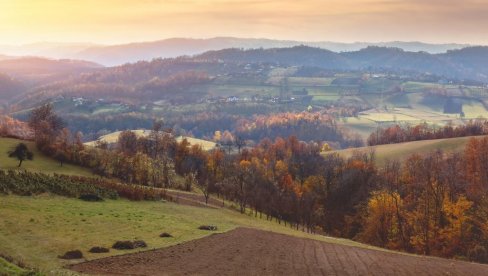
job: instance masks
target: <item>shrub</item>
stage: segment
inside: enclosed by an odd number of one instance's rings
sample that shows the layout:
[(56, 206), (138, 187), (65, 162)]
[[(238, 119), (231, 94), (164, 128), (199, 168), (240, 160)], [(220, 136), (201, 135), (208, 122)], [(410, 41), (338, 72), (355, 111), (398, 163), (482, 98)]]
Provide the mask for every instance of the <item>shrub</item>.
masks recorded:
[(97, 247), (93, 247), (88, 251), (91, 253), (105, 253), (109, 252), (109, 249), (107, 248), (96, 246)]
[(162, 238), (167, 238), (174, 237), (170, 234), (165, 232), (163, 234), (162, 232), (159, 236)]
[(488, 254), (487, 250), (484, 246), (478, 245), (476, 245), (476, 246), (468, 250), (468, 259), (471, 261), (482, 263), (488, 263)]
[(79, 250), (75, 250), (71, 251), (67, 251), (64, 255), (60, 256), (59, 257), (59, 258), (64, 259), (79, 259), (83, 258), (83, 255), (81, 251)]
[(201, 226), (197, 229), (211, 231), (215, 231), (217, 230), (217, 226), (207, 225), (203, 225)]

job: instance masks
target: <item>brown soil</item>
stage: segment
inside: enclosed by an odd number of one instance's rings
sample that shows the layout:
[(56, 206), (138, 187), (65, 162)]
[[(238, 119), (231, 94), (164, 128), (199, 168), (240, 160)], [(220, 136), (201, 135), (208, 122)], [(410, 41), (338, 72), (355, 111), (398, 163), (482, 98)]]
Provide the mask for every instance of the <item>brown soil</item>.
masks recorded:
[(100, 259), (75, 265), (70, 268), (81, 273), (103, 275), (416, 275), (488, 275), (488, 266), (484, 265), (438, 258), (422, 257), (328, 243), (246, 228), (240, 228), (223, 234), (215, 234), (205, 238), (162, 249)]

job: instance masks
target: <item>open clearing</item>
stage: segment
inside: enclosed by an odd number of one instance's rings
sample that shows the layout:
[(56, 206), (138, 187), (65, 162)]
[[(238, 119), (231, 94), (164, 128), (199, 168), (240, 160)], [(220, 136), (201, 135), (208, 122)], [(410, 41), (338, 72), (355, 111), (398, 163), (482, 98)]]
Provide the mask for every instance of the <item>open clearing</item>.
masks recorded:
[(488, 266), (484, 265), (443, 259), (408, 255), (328, 243), (304, 238), (298, 238), (286, 235), (246, 228), (239, 228), (226, 233), (213, 235), (208, 237), (163, 249), (102, 259), (75, 265), (70, 268), (78, 272), (101, 275), (484, 275), (488, 274)]

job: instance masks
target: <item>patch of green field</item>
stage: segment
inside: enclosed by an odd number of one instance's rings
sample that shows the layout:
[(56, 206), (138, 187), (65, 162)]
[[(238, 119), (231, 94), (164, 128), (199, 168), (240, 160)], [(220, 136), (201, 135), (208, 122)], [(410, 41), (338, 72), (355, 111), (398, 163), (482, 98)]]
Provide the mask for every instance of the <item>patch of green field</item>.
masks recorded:
[(488, 112), (485, 108), (484, 105), (479, 102), (475, 101), (464, 101), (463, 106), (463, 110), (466, 119), (474, 119), (482, 117), (483, 118), (488, 118)]
[(378, 124), (373, 121), (364, 118), (356, 117), (348, 117), (346, 118), (342, 118), (338, 121), (338, 125), (345, 128), (350, 130), (355, 133), (357, 133), (365, 140), (368, 138), (371, 133), (377, 129), (378, 125)]
[(366, 119), (377, 122), (391, 122), (418, 121), (421, 119), (407, 115), (394, 112), (365, 112), (360, 114), (360, 117)]
[(37, 275), (36, 274), (30, 271), (21, 268), (11, 263), (0, 257), (0, 275), (17, 276)]
[[(7, 196), (0, 196), (0, 252), (22, 260), (28, 265), (39, 269), (43, 272), (59, 273), (68, 262), (56, 257), (70, 250), (80, 249), (88, 260), (133, 252), (138, 250), (120, 251), (111, 249), (109, 253), (93, 254), (86, 252), (93, 246), (110, 247), (115, 241), (141, 239), (147, 242), (148, 246), (145, 250), (164, 247), (203, 237), (213, 233), (196, 229), (201, 225), (216, 225), (219, 233), (242, 226), (249, 227), (342, 244), (365, 247), (369, 246), (346, 240), (308, 234), (285, 227), (284, 225), (225, 209), (201, 208), (162, 202), (132, 202), (124, 200), (109, 200), (102, 202), (90, 203), (75, 199), (44, 195), (35, 197)], [(169, 232), (174, 238), (159, 238), (161, 232)]]
[[(279, 86), (262, 85), (256, 84), (245, 85), (235, 84), (220, 84), (218, 85), (213, 85), (199, 86), (189, 90), (193, 92), (202, 92), (208, 95), (215, 97), (226, 97), (230, 96), (249, 97), (249, 98), (257, 94), (263, 96), (267, 95), (271, 96), (275, 96), (279, 94)], [(198, 91), (194, 90), (197, 89)]]
[(326, 86), (330, 85), (334, 78), (330, 78), (310, 77), (289, 77), (288, 80), (289, 85), (296, 86)]
[(384, 79), (380, 78), (382, 79), (370, 79), (363, 84), (361, 88), (361, 93), (378, 93), (390, 91), (396, 86), (400, 86), (400, 82), (395, 80)]
[[(60, 167), (60, 163), (38, 151), (33, 142), (23, 141), (17, 139), (5, 138), (0, 138), (0, 169), (13, 170), (19, 169), (46, 173), (48, 174), (53, 173), (70, 175), (93, 176), (90, 170), (81, 167), (68, 164), (64, 164)], [(8, 152), (20, 142), (24, 142), (34, 154), (34, 158), (32, 161), (28, 160), (23, 162), (21, 168), (18, 168), (18, 163), (17, 159), (11, 158), (8, 157)]]
[(329, 102), (338, 100), (341, 97), (337, 95), (313, 95), (313, 97), (312, 101), (318, 103)]
[(426, 154), (438, 150), (451, 153), (463, 151), (466, 144), (472, 137), (461, 137), (459, 138), (455, 138), (432, 140), (417, 141), (395, 144), (382, 145), (370, 147), (365, 147), (352, 149), (348, 149), (336, 151), (332, 151), (332, 153), (336, 153), (345, 158), (351, 157), (355, 152), (368, 153), (373, 150), (375, 153), (377, 166), (381, 166), (385, 164), (386, 160), (397, 160), (401, 161), (406, 159), (413, 154)]
[(443, 87), (441, 85), (433, 83), (415, 82), (413, 82), (409, 81), (402, 84), (403, 90), (407, 91), (408, 92), (424, 92), (429, 89), (439, 88)]
[(124, 111), (125, 109), (122, 105), (118, 104), (109, 104), (111, 105), (107, 105), (101, 106), (102, 107), (96, 109), (92, 114), (95, 115), (106, 113), (118, 113)]

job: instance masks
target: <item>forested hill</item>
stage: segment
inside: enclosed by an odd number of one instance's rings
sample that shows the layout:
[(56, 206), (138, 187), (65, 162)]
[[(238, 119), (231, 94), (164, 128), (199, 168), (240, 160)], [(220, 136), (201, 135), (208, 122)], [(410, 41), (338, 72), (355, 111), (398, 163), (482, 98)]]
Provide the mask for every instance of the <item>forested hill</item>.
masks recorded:
[(293, 66), (313, 66), (327, 69), (344, 70), (385, 69), (393, 71), (411, 71), (421, 73), (429, 73), (450, 78), (475, 80), (484, 82), (488, 81), (488, 70), (486, 66), (488, 59), (488, 47), (472, 47), (449, 51), (443, 54), (430, 54), (426, 52), (410, 52), (397, 48), (371, 46), (358, 51), (338, 53), (322, 49), (304, 46), (298, 46), (290, 48), (260, 49), (245, 50), (239, 49), (228, 49), (217, 51), (211, 51), (198, 56), (198, 58), (228, 62), (241, 62), (245, 63), (270, 62)]
[[(216, 76), (237, 77), (246, 78), (247, 83), (260, 83), (265, 82), (275, 67), (297, 66), (302, 68), (301, 73), (311, 68), (333, 71), (356, 71), (371, 72), (386, 71), (395, 73), (413, 75), (431, 74), (439, 77), (459, 81), (465, 80), (488, 84), (488, 69), (485, 65), (488, 61), (488, 47), (474, 47), (449, 51), (443, 54), (431, 54), (424, 52), (408, 52), (398, 48), (376, 47), (369, 47), (359, 51), (338, 53), (323, 49), (305, 46), (297, 46), (289, 48), (259, 49), (245, 50), (235, 48), (209, 52), (191, 57), (183, 57), (167, 59), (157, 59), (107, 68), (95, 68), (95, 65), (88, 63), (83, 68), (74, 67), (68, 61), (62, 64), (63, 72), (72, 72), (76, 76), (55, 81), (32, 89), (30, 94), (15, 102), (24, 106), (30, 106), (34, 103), (61, 95), (74, 97), (101, 98), (132, 103), (147, 101), (151, 102), (169, 98), (174, 102), (187, 102), (191, 86), (209, 84)], [(31, 71), (34, 77), (40, 75), (35, 66)], [(200, 94), (193, 97), (200, 100), (204, 95)], [(11, 75), (17, 67), (9, 67)], [(76, 74), (80, 69), (83, 74)], [(0, 73), (2, 68), (2, 62), (0, 62)], [(310, 72), (305, 76), (310, 78)]]

